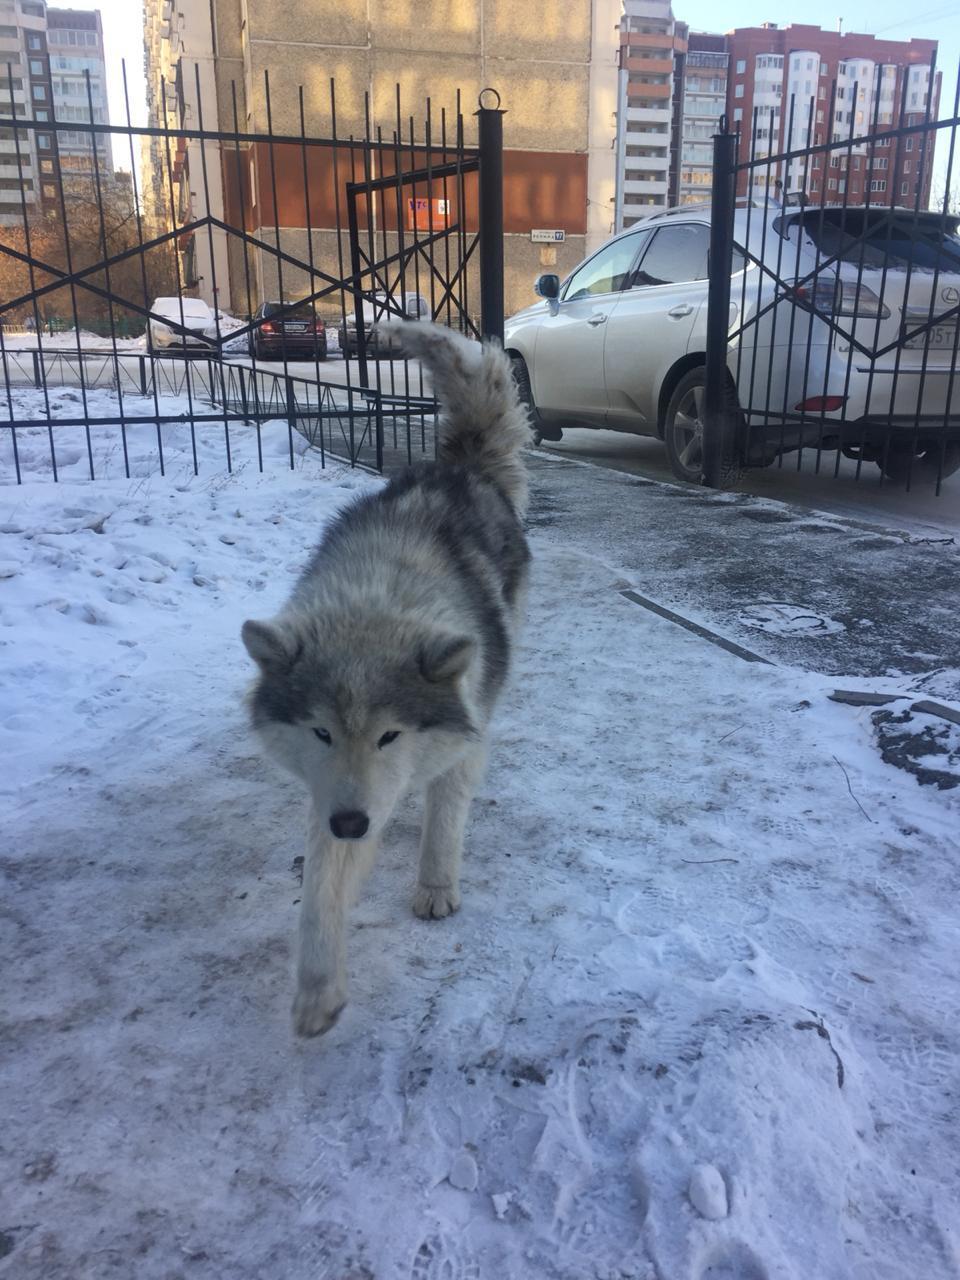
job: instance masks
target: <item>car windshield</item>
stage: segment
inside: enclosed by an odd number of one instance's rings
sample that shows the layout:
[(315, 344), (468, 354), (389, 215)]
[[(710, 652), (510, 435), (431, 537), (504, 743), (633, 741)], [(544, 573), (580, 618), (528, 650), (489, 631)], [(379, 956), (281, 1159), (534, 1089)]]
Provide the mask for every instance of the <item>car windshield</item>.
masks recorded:
[(958, 219), (948, 218), (945, 227), (939, 215), (915, 217), (910, 211), (894, 209), (818, 209), (806, 211), (802, 216), (779, 219), (776, 225), (781, 234), (802, 222), (805, 232), (824, 256), (835, 257), (840, 261), (869, 269), (915, 269), (946, 272), (960, 272), (960, 239), (957, 235)]

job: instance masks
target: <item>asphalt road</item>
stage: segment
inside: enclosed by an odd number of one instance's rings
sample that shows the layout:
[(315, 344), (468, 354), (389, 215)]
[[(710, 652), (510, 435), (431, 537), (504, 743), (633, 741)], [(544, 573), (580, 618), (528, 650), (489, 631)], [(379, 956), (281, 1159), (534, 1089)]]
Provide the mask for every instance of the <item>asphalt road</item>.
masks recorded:
[[(960, 633), (955, 620), (960, 582), (960, 540), (945, 530), (917, 527), (912, 532), (879, 527), (875, 510), (870, 520), (821, 513), (790, 502), (666, 483), (613, 468), (570, 464), (543, 449), (532, 456), (530, 525), (537, 535), (580, 555), (585, 547), (604, 567), (597, 587), (615, 592), (630, 590), (779, 665), (795, 666), (837, 677), (839, 685), (851, 677), (878, 681), (880, 689), (924, 692), (927, 696), (960, 701)], [(664, 674), (664, 680), (685, 678), (681, 668)], [(646, 610), (625, 598), (624, 606), (646, 616)], [(812, 492), (817, 495), (831, 483), (823, 479)]]
[[(866, 521), (894, 529), (927, 529), (954, 535), (960, 543), (960, 471), (944, 481), (938, 497), (932, 486), (914, 483), (910, 492), (881, 478), (878, 466), (864, 463), (858, 479), (855, 462), (839, 456), (839, 474), (834, 474), (839, 454), (834, 452), (821, 454), (819, 475), (815, 450), (803, 453), (801, 469), (797, 469), (799, 454), (786, 455), (782, 464), (747, 472), (738, 487), (740, 493), (783, 501), (810, 510)], [(565, 431), (563, 441), (542, 445), (542, 450), (637, 476), (687, 487), (676, 481), (670, 469), (663, 444), (659, 440), (607, 431), (575, 429)]]

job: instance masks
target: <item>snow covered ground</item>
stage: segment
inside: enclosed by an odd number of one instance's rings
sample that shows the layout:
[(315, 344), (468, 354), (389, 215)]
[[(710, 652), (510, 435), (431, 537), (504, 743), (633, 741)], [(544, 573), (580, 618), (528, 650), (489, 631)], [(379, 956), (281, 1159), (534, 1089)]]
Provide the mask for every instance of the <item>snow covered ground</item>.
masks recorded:
[[(116, 436), (94, 439), (99, 480), (87, 481), (85, 443), (72, 442), (55, 486), (46, 474), (0, 494), (0, 648), (3, 666), (2, 1034), (4, 1119), (0, 1144), (0, 1277), (21, 1280), (264, 1280), (945, 1280), (958, 1274), (958, 791), (936, 791), (881, 760), (870, 712), (828, 701), (836, 679), (745, 663), (625, 600), (626, 581), (594, 555), (534, 530), (535, 571), (526, 644), (497, 722), (491, 765), (472, 818), (460, 914), (428, 925), (411, 916), (419, 805), (399, 814), (351, 927), (352, 1003), (324, 1039), (299, 1043), (289, 1032), (290, 942), (297, 909), (303, 802), (297, 787), (262, 764), (241, 707), (251, 667), (238, 639), (241, 621), (277, 608), (326, 518), (376, 480), (299, 455), (291, 472), (286, 427), (264, 428), (265, 473), (256, 471), (253, 434), (234, 429), (236, 471), (224, 471), (221, 431), (200, 438), (196, 477), (187, 428), (164, 428), (167, 476), (157, 474), (154, 428), (129, 433), (134, 480), (125, 480)], [(47, 455), (46, 427), (19, 434), (22, 461)]]

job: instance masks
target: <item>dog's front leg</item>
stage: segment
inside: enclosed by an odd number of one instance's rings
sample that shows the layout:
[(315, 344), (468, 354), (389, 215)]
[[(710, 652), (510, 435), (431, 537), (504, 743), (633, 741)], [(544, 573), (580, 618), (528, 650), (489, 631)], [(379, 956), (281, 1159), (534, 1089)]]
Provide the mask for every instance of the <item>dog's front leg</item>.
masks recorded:
[(450, 770), (432, 781), (427, 788), (418, 882), (413, 905), (415, 915), (427, 919), (444, 917), (458, 910), (461, 901), (459, 884), (464, 835), (469, 809), (485, 763), (485, 750), (482, 745), (473, 748)]
[(347, 996), (346, 955), (346, 914), (363, 877), (375, 860), (376, 840), (344, 841), (334, 839), (326, 822), (319, 819), (311, 804), (305, 861), (296, 971), (297, 990), (293, 1007), (294, 1026), (299, 1035), (310, 1036), (320, 1035), (333, 1025), (345, 1005)]

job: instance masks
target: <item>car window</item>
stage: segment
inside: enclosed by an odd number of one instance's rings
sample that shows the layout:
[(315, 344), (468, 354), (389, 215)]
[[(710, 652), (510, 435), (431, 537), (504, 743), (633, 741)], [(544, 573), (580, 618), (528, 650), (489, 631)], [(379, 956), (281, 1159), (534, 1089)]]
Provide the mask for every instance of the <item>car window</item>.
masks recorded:
[(707, 226), (700, 224), (681, 224), (658, 228), (649, 247), (644, 255), (632, 282), (634, 288), (707, 279), (710, 232)]
[(576, 271), (569, 279), (563, 294), (563, 300), (567, 302), (588, 296), (605, 294), (622, 290), (641, 243), (641, 233), (612, 241)]

